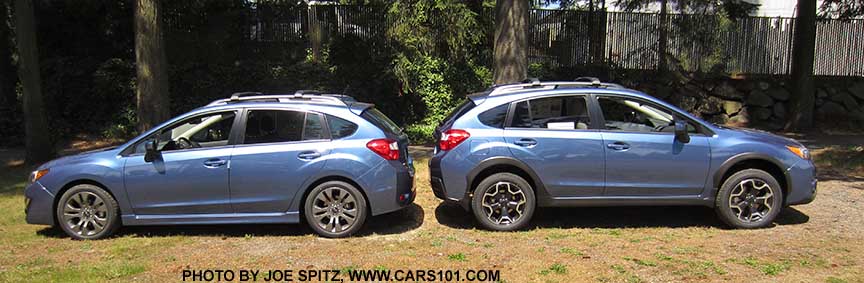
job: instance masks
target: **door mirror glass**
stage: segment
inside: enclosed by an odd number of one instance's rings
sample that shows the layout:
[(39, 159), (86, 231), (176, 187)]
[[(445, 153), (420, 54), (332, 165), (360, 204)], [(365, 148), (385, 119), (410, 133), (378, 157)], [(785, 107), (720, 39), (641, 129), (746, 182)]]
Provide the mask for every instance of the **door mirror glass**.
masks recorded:
[(160, 153), (159, 152), (157, 148), (157, 142), (154, 138), (149, 140), (145, 141), (144, 145), (145, 149), (145, 154), (144, 158), (145, 162), (151, 162), (155, 160), (156, 160)]
[(688, 124), (686, 121), (682, 120), (676, 120), (674, 121), (675, 133), (675, 138), (679, 141), (683, 143), (687, 143), (691, 140), (690, 139), (688, 131)]

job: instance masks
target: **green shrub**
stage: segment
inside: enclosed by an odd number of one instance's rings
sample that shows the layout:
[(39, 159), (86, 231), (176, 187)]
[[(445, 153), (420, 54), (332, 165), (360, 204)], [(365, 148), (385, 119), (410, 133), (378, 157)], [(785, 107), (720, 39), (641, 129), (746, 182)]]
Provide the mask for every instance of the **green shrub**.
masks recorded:
[(433, 137), (433, 133), (436, 126), (435, 125), (417, 124), (413, 124), (405, 127), (404, 131), (409, 138), (412, 145), (429, 145), (434, 144), (435, 141)]

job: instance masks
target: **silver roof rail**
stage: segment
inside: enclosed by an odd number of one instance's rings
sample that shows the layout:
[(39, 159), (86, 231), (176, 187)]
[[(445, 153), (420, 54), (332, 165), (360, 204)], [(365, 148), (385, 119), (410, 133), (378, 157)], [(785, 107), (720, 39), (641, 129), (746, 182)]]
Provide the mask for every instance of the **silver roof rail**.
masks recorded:
[(554, 89), (564, 87), (584, 87), (607, 88), (624, 88), (620, 85), (612, 83), (602, 83), (599, 79), (592, 77), (580, 77), (572, 81), (552, 81), (542, 82), (535, 78), (526, 80), (521, 83), (492, 86), (489, 96), (493, 96), (520, 91), (530, 89)]
[(308, 90), (299, 90), (292, 94), (263, 94), (259, 92), (243, 92), (232, 94), (230, 98), (224, 99), (218, 99), (206, 105), (209, 106), (245, 102), (290, 102), (294, 101), (313, 102), (321, 102), (327, 104), (344, 105), (346, 106), (350, 103), (358, 102), (353, 97), (340, 94), (329, 94), (322, 91)]

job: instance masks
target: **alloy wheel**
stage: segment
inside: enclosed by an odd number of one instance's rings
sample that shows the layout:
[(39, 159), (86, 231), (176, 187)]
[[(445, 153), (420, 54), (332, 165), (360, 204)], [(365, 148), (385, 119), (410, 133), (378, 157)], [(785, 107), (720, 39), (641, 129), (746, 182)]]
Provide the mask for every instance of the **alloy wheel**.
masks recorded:
[(746, 179), (737, 184), (732, 190), (729, 199), (729, 206), (733, 213), (740, 221), (748, 223), (758, 222), (762, 220), (774, 209), (773, 205), (774, 199), (774, 190), (763, 180), (755, 178)]
[(311, 208), (311, 212), (316, 225), (324, 230), (335, 233), (341, 232), (349, 229), (354, 225), (357, 220), (358, 213), (356, 200), (347, 190), (337, 187), (331, 187), (320, 191), (315, 198)]
[(526, 201), (526, 197), (521, 188), (516, 184), (509, 182), (498, 182), (487, 188), (484, 193), (482, 200), (482, 207), (487, 218), (493, 223), (499, 225), (509, 225), (514, 223), (520, 219), (524, 212)]
[(75, 194), (68, 198), (63, 205), (63, 221), (67, 228), (74, 233), (83, 236), (91, 236), (99, 233), (103, 231), (109, 222), (108, 215), (108, 208), (104, 200), (96, 194), (88, 191), (83, 191)]

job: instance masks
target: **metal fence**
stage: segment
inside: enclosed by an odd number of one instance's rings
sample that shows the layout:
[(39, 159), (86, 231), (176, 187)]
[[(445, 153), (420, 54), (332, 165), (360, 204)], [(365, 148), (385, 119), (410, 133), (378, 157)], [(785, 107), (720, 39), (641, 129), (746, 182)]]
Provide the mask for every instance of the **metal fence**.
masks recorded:
[[(663, 19), (658, 13), (598, 12), (535, 9), (530, 11), (528, 35), (529, 45), (528, 55), (531, 62), (541, 62), (559, 67), (567, 67), (588, 64), (606, 64), (625, 69), (653, 69), (658, 67), (660, 41), (665, 33), (667, 58), (675, 65), (687, 71), (716, 71), (747, 74), (788, 74), (790, 70), (794, 27), (794, 18), (751, 17), (731, 20), (711, 15), (692, 15), (670, 14)], [(309, 48), (310, 34), (318, 34), (325, 43), (335, 36), (351, 36), (372, 41), (383, 47), (388, 44), (386, 31), (389, 24), (384, 7), (339, 5), (291, 6), (267, 6), (259, 4), (248, 8), (244, 39), (251, 45), (260, 44), (275, 48)], [(814, 71), (817, 75), (836, 76), (864, 76), (864, 20), (824, 20), (817, 24), (816, 54)], [(479, 17), (489, 17), (495, 14), (485, 10)]]

